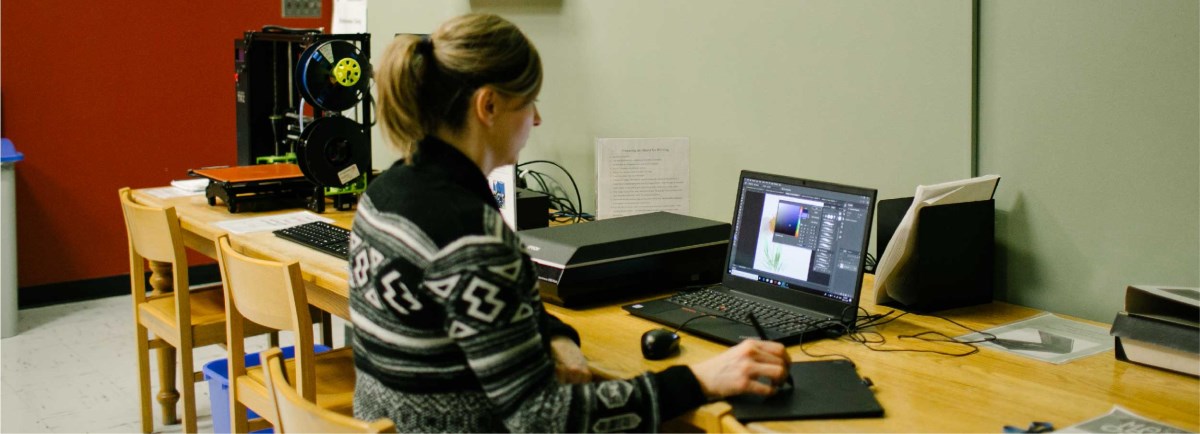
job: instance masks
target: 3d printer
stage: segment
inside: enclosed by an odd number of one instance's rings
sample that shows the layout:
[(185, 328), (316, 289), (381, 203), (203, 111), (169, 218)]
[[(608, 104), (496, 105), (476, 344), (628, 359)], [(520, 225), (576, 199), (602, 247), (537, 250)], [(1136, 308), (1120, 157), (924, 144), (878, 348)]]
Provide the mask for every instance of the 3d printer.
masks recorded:
[[(260, 31), (247, 31), (242, 39), (234, 41), (238, 166), (245, 167), (261, 164), (294, 164), (302, 175), (282, 178), (212, 178), (206, 194), (211, 205), (219, 198), (227, 204), (231, 212), (304, 206), (316, 212), (324, 212), (326, 197), (332, 197), (335, 209), (350, 209), (366, 186), (372, 170), (370, 128), (373, 123), (369, 88), (371, 76), (369, 34), (324, 34), (315, 29), (297, 29), (269, 26)], [(279, 173), (295, 173), (295, 170), (275, 170)], [(202, 177), (212, 173), (196, 172)]]

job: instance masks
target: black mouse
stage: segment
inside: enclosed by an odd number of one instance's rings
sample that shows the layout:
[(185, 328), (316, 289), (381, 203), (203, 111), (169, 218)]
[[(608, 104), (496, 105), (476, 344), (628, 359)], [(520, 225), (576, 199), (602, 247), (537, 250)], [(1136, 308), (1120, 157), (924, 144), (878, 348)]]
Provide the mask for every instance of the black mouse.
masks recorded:
[(680, 338), (678, 334), (664, 328), (658, 328), (646, 332), (642, 335), (641, 342), (641, 347), (644, 358), (651, 360), (661, 360), (673, 356), (679, 352), (679, 342)]

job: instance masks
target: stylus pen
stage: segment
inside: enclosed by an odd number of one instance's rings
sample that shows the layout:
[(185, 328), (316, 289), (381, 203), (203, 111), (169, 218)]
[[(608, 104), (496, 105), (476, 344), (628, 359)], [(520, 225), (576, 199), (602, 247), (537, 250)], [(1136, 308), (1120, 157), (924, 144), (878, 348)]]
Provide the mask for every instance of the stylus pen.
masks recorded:
[(760, 339), (764, 341), (768, 341), (769, 340), (765, 331), (762, 327), (756, 316), (752, 311), (748, 315), (752, 325), (756, 331)]
[[(752, 325), (756, 331), (761, 340), (765, 341), (769, 340), (765, 331), (762, 327), (756, 316), (752, 311), (748, 315)], [(790, 368), (784, 368), (788, 369), (786, 378), (785, 379), (785, 383), (788, 387), (792, 386), (792, 379), (790, 375)]]

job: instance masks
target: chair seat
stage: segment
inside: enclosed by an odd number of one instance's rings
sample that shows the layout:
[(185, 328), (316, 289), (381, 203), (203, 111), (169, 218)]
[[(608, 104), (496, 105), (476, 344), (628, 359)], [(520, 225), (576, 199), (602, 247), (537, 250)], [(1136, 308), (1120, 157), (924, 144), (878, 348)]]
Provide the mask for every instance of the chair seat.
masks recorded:
[[(191, 313), (191, 324), (193, 328), (193, 346), (200, 346), (225, 343), (225, 308), (223, 288), (219, 283), (209, 286), (193, 288), (188, 296)], [(175, 312), (175, 298), (169, 295), (148, 299), (146, 303), (138, 305), (142, 324), (157, 336), (167, 340), (173, 347), (179, 345), (174, 338), (177, 322)], [(247, 321), (244, 332), (246, 336), (253, 336), (276, 331), (269, 328)]]
[[(224, 332), (225, 310), (224, 295), (220, 284), (190, 291), (189, 300), (191, 314), (190, 323), (194, 329), (193, 338), (196, 346), (224, 342)], [(175, 298), (170, 295), (149, 299), (145, 303), (138, 305), (142, 324), (157, 335), (168, 340), (174, 347), (179, 345), (169, 337), (178, 329), (175, 308)]]
[[(316, 401), (320, 407), (336, 411), (343, 414), (352, 415), (353, 409), (353, 398), (356, 376), (352, 350), (347, 347), (316, 354)], [(255, 389), (261, 388), (262, 394), (266, 394), (264, 371), (261, 366), (247, 368), (247, 375), (257, 383)], [(286, 359), (285, 364), (288, 379), (296, 378), (295, 359)]]

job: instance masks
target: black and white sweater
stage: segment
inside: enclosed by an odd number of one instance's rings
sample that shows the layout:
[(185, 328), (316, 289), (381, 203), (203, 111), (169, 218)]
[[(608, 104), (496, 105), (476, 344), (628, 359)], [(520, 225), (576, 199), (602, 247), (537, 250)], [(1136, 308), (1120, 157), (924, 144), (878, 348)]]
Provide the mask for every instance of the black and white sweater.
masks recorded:
[(432, 138), (423, 141), (412, 165), (396, 164), (372, 182), (359, 202), (350, 243), (350, 305), (354, 332), (352, 343), (358, 372), (354, 408), (355, 416), (362, 419), (392, 418), (400, 432), (574, 432), (655, 431), (662, 420), (672, 418), (705, 402), (700, 387), (690, 369), (679, 366), (629, 379), (574, 385), (559, 384), (555, 378), (549, 338), (556, 335), (579, 339), (575, 331), (544, 311), (536, 286), (537, 276), (516, 235), (502, 221), (484, 175), (465, 155), (442, 141)]

